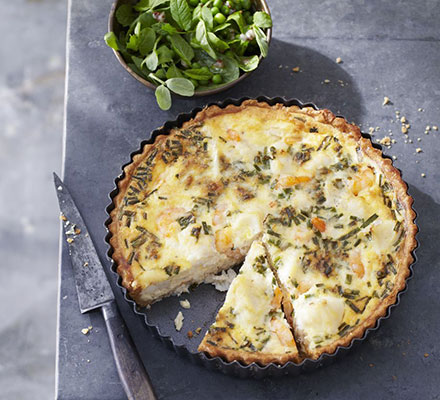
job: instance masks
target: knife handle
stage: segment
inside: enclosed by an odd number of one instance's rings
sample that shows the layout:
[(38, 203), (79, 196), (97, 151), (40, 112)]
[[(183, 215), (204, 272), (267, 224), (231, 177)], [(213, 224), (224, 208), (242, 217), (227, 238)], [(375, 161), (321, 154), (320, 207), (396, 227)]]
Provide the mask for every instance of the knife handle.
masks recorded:
[(118, 373), (125, 392), (129, 400), (157, 400), (151, 382), (132, 340), (125, 324), (120, 314), (114, 301), (102, 305), (101, 309), (106, 325)]

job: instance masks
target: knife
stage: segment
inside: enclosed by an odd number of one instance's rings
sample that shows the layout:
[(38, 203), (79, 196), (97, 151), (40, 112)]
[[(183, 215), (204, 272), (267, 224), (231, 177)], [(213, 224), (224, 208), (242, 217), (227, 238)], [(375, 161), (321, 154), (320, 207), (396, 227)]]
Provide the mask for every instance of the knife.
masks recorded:
[(157, 400), (151, 382), (117, 307), (114, 295), (85, 224), (67, 188), (58, 176), (54, 172), (54, 181), (60, 209), (63, 229), (67, 241), (74, 273), (81, 314), (96, 309), (101, 310), (107, 329), (113, 354), (120, 379), (128, 400)]

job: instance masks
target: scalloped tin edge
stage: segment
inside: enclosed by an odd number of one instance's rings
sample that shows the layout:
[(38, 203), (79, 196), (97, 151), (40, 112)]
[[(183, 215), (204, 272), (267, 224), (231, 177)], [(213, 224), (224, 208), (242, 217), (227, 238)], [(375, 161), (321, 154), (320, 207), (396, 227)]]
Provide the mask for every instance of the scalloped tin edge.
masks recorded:
[[(317, 106), (312, 103), (303, 103), (296, 99), (286, 99), (282, 97), (269, 98), (263, 95), (255, 98), (245, 97), (238, 99), (229, 99), (219, 102), (212, 102), (203, 107), (196, 107), (191, 112), (179, 114), (175, 120), (166, 122), (163, 126), (152, 131), (151, 139), (141, 141), (140, 148), (130, 154), (130, 160), (122, 166), (122, 172), (114, 181), (115, 187), (109, 195), (111, 202), (105, 209), (108, 217), (104, 224), (106, 231), (105, 241), (109, 249), (106, 255), (111, 264), (111, 271), (115, 277), (117, 285), (123, 292), (125, 300), (132, 305), (134, 313), (142, 317), (147, 327), (165, 344), (175, 350), (177, 354), (187, 357), (193, 362), (203, 366), (207, 369), (242, 378), (248, 378), (261, 379), (265, 377), (277, 377), (285, 375), (297, 375), (303, 372), (308, 372), (320, 367), (328, 365), (340, 358), (364, 341), (370, 332), (375, 331), (380, 327), (381, 321), (390, 318), (391, 310), (399, 304), (401, 295), (408, 290), (408, 282), (414, 275), (413, 267), (417, 261), (415, 252), (419, 245), (416, 236), (416, 246), (411, 253), (413, 260), (409, 267), (410, 272), (405, 281), (405, 287), (397, 293), (396, 302), (388, 307), (384, 316), (378, 318), (374, 326), (365, 330), (362, 338), (353, 338), (349, 346), (339, 346), (333, 354), (323, 353), (317, 360), (305, 359), (299, 364), (290, 361), (283, 365), (273, 363), (263, 366), (256, 363), (245, 365), (237, 361), (228, 362), (218, 357), (210, 357), (201, 352), (192, 352), (183, 345), (175, 344), (173, 338), (161, 333), (159, 327), (149, 322), (146, 313), (132, 300), (121, 282), (121, 278), (116, 270), (117, 266), (112, 257), (113, 250), (110, 241), (111, 234), (107, 228), (111, 221), (110, 213), (114, 208), (113, 199), (119, 193), (118, 183), (125, 177), (124, 168), (132, 162), (134, 156), (141, 153), (145, 145), (153, 143), (159, 135), (167, 135), (172, 128), (178, 127), (192, 118), (204, 108), (214, 105), (224, 108), (231, 104), (239, 106), (243, 101), (253, 99), (273, 105), (280, 103), (286, 106), (312, 107), (317, 110)], [(372, 141), (370, 135), (362, 133), (363, 137), (370, 140), (374, 148), (382, 151), (382, 147)], [(392, 158), (382, 153), (382, 157), (390, 159), (393, 164)], [(414, 223), (417, 219), (417, 213), (411, 204), (415, 215)], [(401, 175), (402, 171), (395, 167)], [(417, 235), (419, 230), (417, 225)]]

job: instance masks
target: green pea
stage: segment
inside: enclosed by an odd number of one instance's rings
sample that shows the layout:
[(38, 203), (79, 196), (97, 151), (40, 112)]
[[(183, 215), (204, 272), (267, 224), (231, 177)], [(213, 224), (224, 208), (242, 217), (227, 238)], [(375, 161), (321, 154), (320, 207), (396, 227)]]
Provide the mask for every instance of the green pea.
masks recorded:
[(215, 16), (220, 11), (218, 7), (212, 7), (211, 10), (212, 15)]
[(230, 12), (230, 8), (225, 5), (224, 4), (221, 8), (221, 13), (227, 16), (227, 14), (228, 16)]
[(201, 68), (201, 67), (200, 63), (196, 62), (195, 62), (194, 63), (193, 62), (191, 66), (193, 69), (197, 69)]
[(222, 79), (223, 80), (221, 75), (220, 74), (216, 74), (212, 77), (212, 81), (214, 84), (218, 84), (222, 83)]
[(223, 5), (223, 1), (221, 0), (214, 0), (213, 5), (213, 6), (218, 8), (220, 9)]
[(223, 24), (226, 20), (226, 19), (225, 15), (221, 14), (222, 13), (217, 13), (216, 15), (215, 13), (214, 20), (218, 25)]
[(207, 80), (199, 80), (199, 84), (202, 86), (207, 86), (209, 83), (209, 81)]
[(195, 7), (199, 4), (199, 0), (189, 0), (189, 4), (194, 7)]
[(197, 81), (198, 80), (192, 79), (189, 80), (193, 83), (193, 84), (196, 89), (199, 84)]
[(240, 0), (242, 7), (246, 10), (250, 10), (251, 6), (251, 0)]

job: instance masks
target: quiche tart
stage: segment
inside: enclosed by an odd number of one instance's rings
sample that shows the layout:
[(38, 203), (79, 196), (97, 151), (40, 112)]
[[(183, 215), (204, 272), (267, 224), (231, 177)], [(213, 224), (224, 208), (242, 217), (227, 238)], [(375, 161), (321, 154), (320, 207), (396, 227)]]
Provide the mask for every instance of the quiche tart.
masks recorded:
[(398, 170), (360, 132), (358, 128), (328, 111), (247, 100), (238, 106), (210, 106), (185, 123), (147, 145), (124, 170), (124, 177), (120, 180), (109, 227), (114, 260), (124, 285), (133, 299), (143, 307), (164, 297), (185, 291), (191, 284), (203, 282), (209, 276), (244, 261), (239, 273), (232, 283), (215, 321), (201, 342), (199, 350), (225, 359), (259, 364), (295, 362), (329, 353), (359, 337), (380, 318), (395, 301), (409, 274), (417, 229), (411, 198)]

